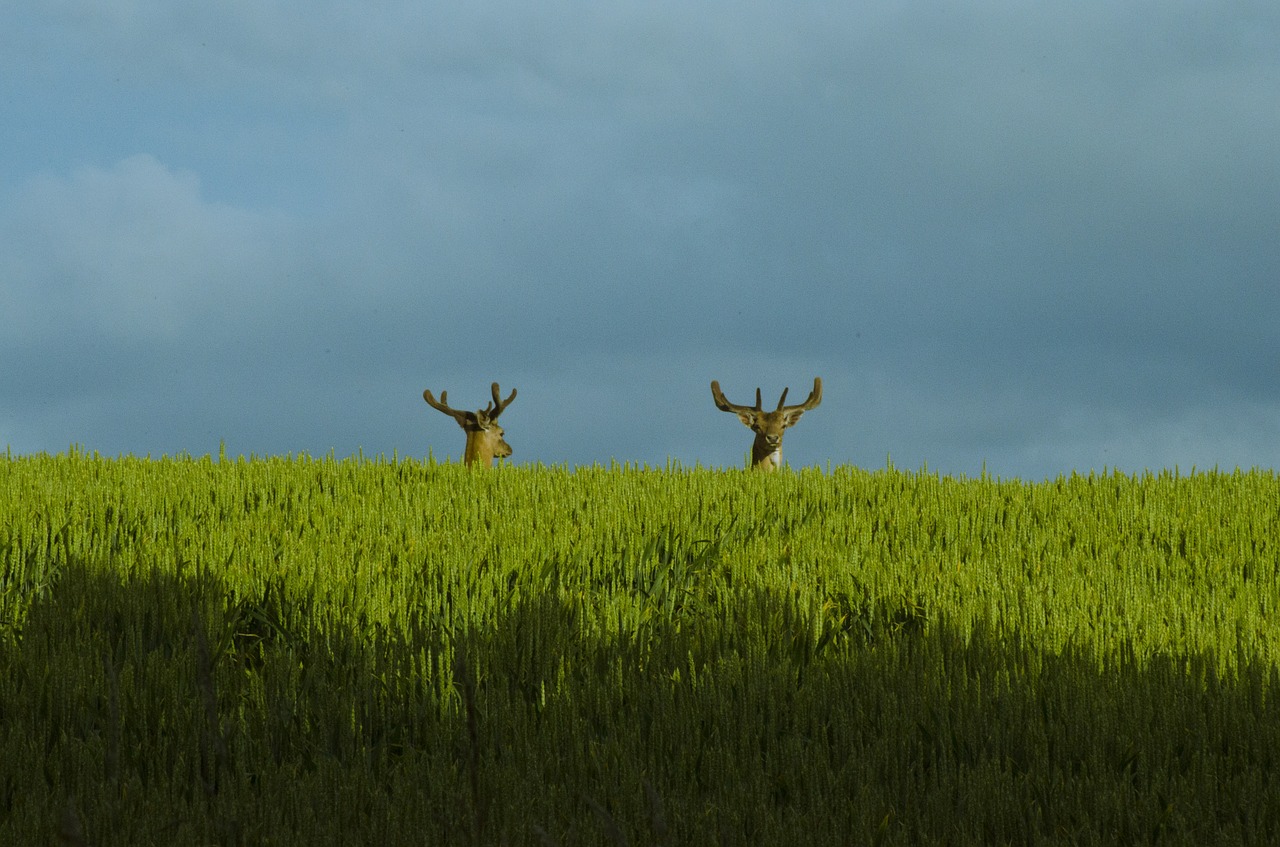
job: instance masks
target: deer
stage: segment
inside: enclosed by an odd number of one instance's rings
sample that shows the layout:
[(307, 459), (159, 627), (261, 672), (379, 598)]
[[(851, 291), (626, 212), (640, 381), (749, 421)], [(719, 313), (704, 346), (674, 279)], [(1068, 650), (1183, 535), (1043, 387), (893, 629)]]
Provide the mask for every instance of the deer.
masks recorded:
[(478, 464), (482, 467), (491, 467), (495, 458), (505, 458), (512, 455), (512, 447), (504, 440), (504, 429), (495, 422), (499, 416), (516, 397), (517, 392), (514, 388), (505, 401), (500, 398), (499, 383), (495, 382), (491, 385), (492, 401), (483, 409), (474, 412), (452, 409), (447, 402), (447, 391), (442, 391), (438, 402), (430, 390), (424, 390), (423, 398), (432, 407), (454, 418), (466, 434), (466, 439), (463, 460), (467, 466)]
[(725, 398), (717, 380), (711, 381), (711, 391), (716, 407), (722, 411), (735, 413), (741, 422), (756, 433), (752, 448), (752, 467), (764, 471), (774, 471), (782, 465), (781, 448), (784, 430), (796, 424), (804, 412), (818, 406), (822, 398), (821, 378), (815, 377), (814, 386), (807, 400), (798, 405), (786, 406), (785, 402), (789, 388), (784, 388), (776, 410), (765, 412), (762, 407), (761, 391), (757, 387), (755, 407), (733, 404)]

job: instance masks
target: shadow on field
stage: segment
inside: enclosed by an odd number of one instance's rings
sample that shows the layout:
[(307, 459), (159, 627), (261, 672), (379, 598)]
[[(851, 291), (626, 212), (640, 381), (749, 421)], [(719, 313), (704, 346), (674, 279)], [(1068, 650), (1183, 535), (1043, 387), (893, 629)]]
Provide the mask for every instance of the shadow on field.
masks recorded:
[(514, 595), (506, 614), (486, 628), (453, 629), (453, 622), (412, 615), (395, 629), (349, 620), (276, 582), (239, 594), (208, 574), (121, 576), (75, 563), (30, 608), (19, 639), (2, 641), (0, 843), (194, 843), (581, 844), (1268, 843), (1280, 832), (1280, 715), (1273, 671), (1246, 665), (1229, 681), (1218, 676), (1215, 656), (1119, 658), (1105, 666), (1082, 654), (1047, 655), (1034, 644), (982, 630), (965, 634), (917, 609), (878, 607), (855, 597), (818, 617), (786, 595), (743, 589), (729, 599), (651, 603), (636, 614), (611, 609), (603, 596)]

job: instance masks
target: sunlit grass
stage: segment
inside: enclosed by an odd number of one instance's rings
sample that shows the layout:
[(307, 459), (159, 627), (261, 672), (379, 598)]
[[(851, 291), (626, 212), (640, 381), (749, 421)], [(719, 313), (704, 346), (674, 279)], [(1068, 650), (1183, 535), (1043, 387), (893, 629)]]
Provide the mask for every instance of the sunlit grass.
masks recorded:
[(46, 843), (70, 820), (85, 843), (1038, 843), (1265, 841), (1280, 830), (1280, 710), (1276, 703), (1280, 485), (1272, 472), (1072, 476), (1040, 484), (846, 468), (766, 474), (698, 469), (500, 467), (489, 473), (400, 459), (254, 458), (111, 459), (78, 454), (0, 458), (0, 843)]

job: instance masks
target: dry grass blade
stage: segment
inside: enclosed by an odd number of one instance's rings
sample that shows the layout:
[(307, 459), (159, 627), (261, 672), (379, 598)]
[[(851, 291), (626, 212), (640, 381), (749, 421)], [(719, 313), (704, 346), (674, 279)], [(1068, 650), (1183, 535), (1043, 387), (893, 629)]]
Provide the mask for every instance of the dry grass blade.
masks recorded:
[(71, 847), (87, 847), (88, 843), (85, 838), (74, 796), (68, 798), (67, 804), (62, 813), (57, 833), (59, 843)]
[(661, 847), (667, 843), (668, 831), (662, 800), (656, 789), (649, 780), (645, 779), (643, 783), (649, 805), (651, 827), (655, 840), (655, 847)]
[(468, 744), (468, 774), (473, 816), (473, 834), (476, 844), (484, 843), (487, 818), (488, 804), (480, 783), (480, 744), (477, 707), (476, 685), (468, 657), (465, 640), (459, 639), (455, 649), (454, 676), (461, 689), (465, 712)]
[(534, 824), (531, 828), (534, 833), (537, 837), (540, 844), (544, 847), (559, 847), (559, 843), (548, 833), (541, 826)]
[(611, 814), (600, 804), (589, 796), (583, 795), (584, 800), (600, 820), (610, 841), (619, 847), (627, 847), (628, 841)]
[(202, 775), (206, 792), (211, 796), (217, 793), (221, 774), (229, 759), (226, 740), (221, 728), (214, 679), (213, 663), (203, 622), (198, 610), (194, 610), (192, 626), (196, 649), (196, 666), (197, 684), (202, 700), (206, 717), (206, 744), (213, 749), (212, 759)]

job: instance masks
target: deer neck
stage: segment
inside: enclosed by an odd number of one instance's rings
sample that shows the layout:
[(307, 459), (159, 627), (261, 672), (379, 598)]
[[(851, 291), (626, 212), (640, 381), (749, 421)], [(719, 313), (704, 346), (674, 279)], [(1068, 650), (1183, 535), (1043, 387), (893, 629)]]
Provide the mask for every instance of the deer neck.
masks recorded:
[(757, 436), (753, 444), (752, 458), (753, 467), (762, 470), (774, 470), (782, 465), (781, 446), (770, 446), (762, 434)]
[(466, 465), (478, 464), (482, 467), (490, 467), (494, 457), (494, 448), (490, 438), (482, 431), (467, 431), (463, 460)]

